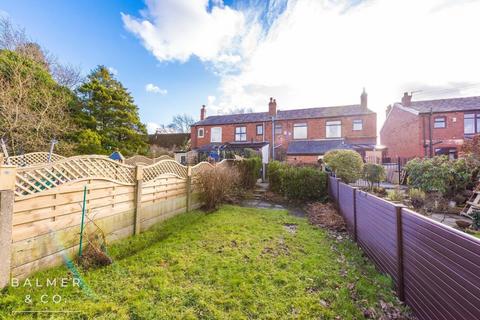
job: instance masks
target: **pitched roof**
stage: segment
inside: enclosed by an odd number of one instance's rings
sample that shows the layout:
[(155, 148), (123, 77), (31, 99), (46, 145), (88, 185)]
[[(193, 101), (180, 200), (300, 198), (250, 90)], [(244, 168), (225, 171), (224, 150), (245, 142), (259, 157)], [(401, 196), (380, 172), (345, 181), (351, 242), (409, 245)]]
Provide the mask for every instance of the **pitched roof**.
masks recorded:
[(324, 154), (330, 150), (341, 149), (353, 149), (350, 145), (346, 144), (343, 139), (338, 139), (334, 140), (313, 140), (291, 141), (289, 144), (287, 150), (287, 155), (291, 155), (295, 154), (300, 155), (305, 155), (309, 154), (314, 155), (319, 155)]
[[(352, 105), (329, 107), (312, 108), (288, 110), (279, 110), (277, 113), (276, 120), (288, 120), (313, 118), (336, 117), (344, 116), (365, 115), (375, 113), (364, 106), (358, 105)], [(194, 124), (195, 125), (211, 125), (228, 124), (252, 122), (262, 122), (271, 120), (271, 118), (267, 112), (257, 112), (255, 113), (236, 114), (228, 115), (220, 115), (210, 116), (205, 119)]]
[(472, 97), (456, 98), (442, 99), (430, 100), (416, 101), (412, 101), (410, 106), (407, 107), (402, 105), (403, 107), (412, 109), (419, 113), (429, 113), (431, 108), (433, 112), (446, 112), (463, 111), (480, 110), (480, 96), (474, 96)]

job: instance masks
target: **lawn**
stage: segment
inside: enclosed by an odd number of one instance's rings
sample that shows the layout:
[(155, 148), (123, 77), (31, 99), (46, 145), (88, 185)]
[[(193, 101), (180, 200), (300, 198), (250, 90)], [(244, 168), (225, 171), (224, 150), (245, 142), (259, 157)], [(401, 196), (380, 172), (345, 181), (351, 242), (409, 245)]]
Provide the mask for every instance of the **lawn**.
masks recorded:
[[(75, 311), (71, 313), (41, 314), (56, 319), (177, 319), (249, 319), (253, 318), (270, 319), (305, 318), (336, 319), (362, 319), (367, 308), (379, 315), (382, 304), (395, 301), (391, 280), (379, 274), (350, 240), (331, 239), (325, 231), (311, 226), (305, 219), (287, 215), (285, 211), (278, 211), (225, 206), (217, 212), (208, 214), (198, 211), (177, 216), (134, 238), (127, 239), (110, 246), (109, 253), (114, 260), (113, 265), (89, 271), (78, 270), (84, 284), (82, 289), (72, 283), (72, 274), (66, 266), (35, 274), (29, 278), (34, 283), (37, 279), (43, 287), (17, 287), (8, 287), (0, 297), (0, 317), (11, 319), (13, 311), (26, 310), (48, 310)], [(66, 287), (52, 286), (46, 287), (46, 279), (70, 278)]]

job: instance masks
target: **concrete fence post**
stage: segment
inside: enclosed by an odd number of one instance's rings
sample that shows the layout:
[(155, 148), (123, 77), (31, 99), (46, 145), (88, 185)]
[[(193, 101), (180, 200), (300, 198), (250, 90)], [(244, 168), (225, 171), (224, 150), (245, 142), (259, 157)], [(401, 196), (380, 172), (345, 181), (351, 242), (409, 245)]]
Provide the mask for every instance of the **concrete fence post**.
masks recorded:
[(15, 182), (16, 172), (16, 167), (4, 165), (0, 162), (0, 256), (2, 260), (0, 264), (0, 288), (7, 286), (10, 280), (11, 266), (12, 235), (12, 230), (13, 226), (12, 223), (14, 199)]
[(191, 197), (192, 197), (191, 193), (192, 183), (192, 177), (191, 166), (188, 166), (187, 169), (186, 188), (186, 211), (189, 212), (191, 211), (191, 203), (192, 201)]
[(135, 200), (134, 223), (134, 235), (138, 235), (140, 233), (141, 219), (141, 202), (142, 198), (143, 176), (143, 166), (141, 165), (137, 165), (135, 171), (136, 184), (135, 185)]
[(403, 236), (402, 215), (402, 211), (403, 205), (399, 204), (395, 204), (396, 218), (396, 235), (397, 257), (397, 277), (398, 281), (397, 286), (397, 295), (401, 301), (405, 301), (404, 288), (404, 273), (403, 250)]

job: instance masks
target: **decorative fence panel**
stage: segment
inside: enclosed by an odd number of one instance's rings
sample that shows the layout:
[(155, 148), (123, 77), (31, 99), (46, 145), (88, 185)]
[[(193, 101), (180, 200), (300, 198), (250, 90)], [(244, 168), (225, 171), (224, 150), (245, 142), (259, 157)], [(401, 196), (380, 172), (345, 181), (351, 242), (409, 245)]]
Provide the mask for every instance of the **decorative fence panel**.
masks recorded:
[(19, 167), (29, 166), (43, 164), (61, 160), (66, 158), (57, 154), (46, 152), (33, 152), (35, 153), (30, 153), (23, 155), (7, 157), (4, 160), (4, 164), (13, 165)]
[[(392, 203), (339, 182), (335, 177), (329, 177), (330, 196), (338, 203), (340, 212), (345, 218), (349, 231), (380, 270), (390, 275), (394, 280), (399, 298), (407, 303), (413, 310), (419, 319), (480, 319), (480, 240), (450, 227), (439, 223), (396, 204)], [(354, 217), (352, 226), (352, 198)]]
[[(86, 186), (86, 234), (99, 227), (108, 241), (118, 240), (144, 231), (156, 223), (180, 213), (197, 208), (201, 205), (196, 177), (200, 171), (215, 167), (208, 163), (201, 163), (193, 167), (187, 167), (171, 160), (163, 160), (148, 166), (133, 166), (122, 164), (101, 156), (81, 156), (62, 159), (57, 162), (28, 167), (0, 166), (0, 256), (10, 256), (0, 268), (0, 288), (6, 285), (10, 276), (24, 278), (36, 271), (62, 264), (65, 259), (78, 252), (84, 193)], [(216, 166), (226, 166), (229, 162), (221, 162)]]

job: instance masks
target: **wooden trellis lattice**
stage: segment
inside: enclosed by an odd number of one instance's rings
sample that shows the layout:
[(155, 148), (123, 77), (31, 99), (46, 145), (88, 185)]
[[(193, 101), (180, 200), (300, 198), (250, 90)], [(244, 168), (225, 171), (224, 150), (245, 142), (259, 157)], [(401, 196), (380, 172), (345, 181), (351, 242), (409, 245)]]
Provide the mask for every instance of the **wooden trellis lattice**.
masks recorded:
[[(8, 164), (13, 165), (20, 167), (30, 166), (42, 164), (49, 163), (49, 152), (35, 152), (33, 153), (29, 153), (22, 155), (16, 156), (12, 156), (4, 159), (4, 164)], [(51, 154), (50, 162), (54, 162), (59, 161), (66, 158), (62, 156), (57, 154)]]
[(124, 184), (135, 184), (135, 167), (122, 164), (102, 156), (79, 156), (64, 159), (53, 163), (21, 168), (17, 169), (15, 188), (15, 196), (26, 196), (51, 189), (69, 182), (96, 178)]
[(174, 160), (173, 158), (167, 155), (163, 155), (159, 157), (155, 158), (149, 158), (145, 156), (141, 155), (135, 155), (125, 160), (125, 164), (132, 165), (142, 164), (145, 165), (150, 165), (156, 163), (160, 161), (169, 160)]

